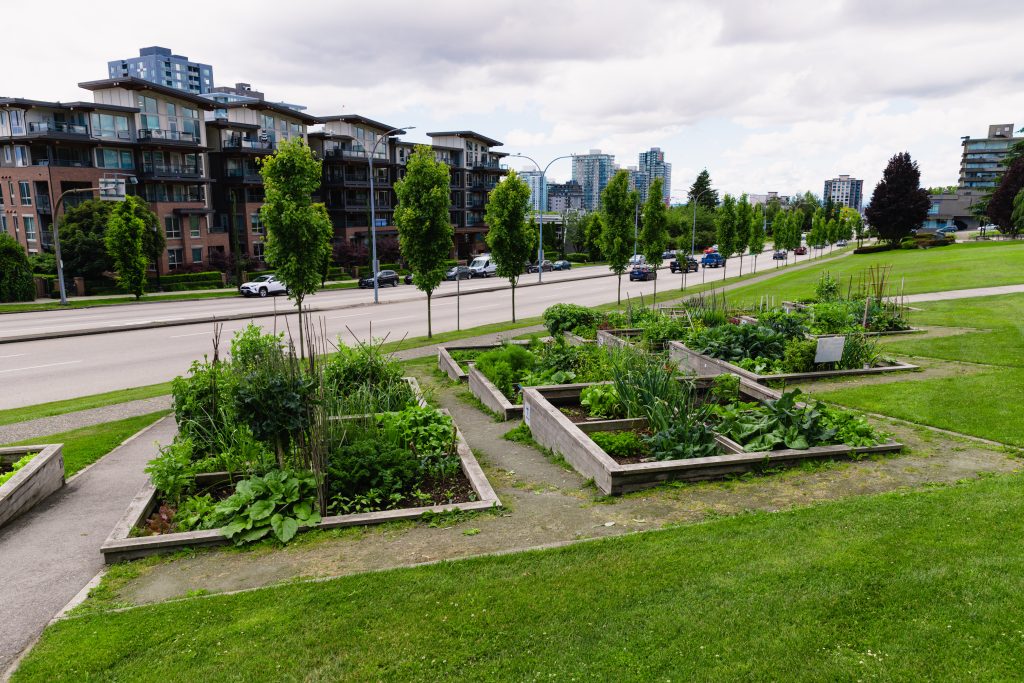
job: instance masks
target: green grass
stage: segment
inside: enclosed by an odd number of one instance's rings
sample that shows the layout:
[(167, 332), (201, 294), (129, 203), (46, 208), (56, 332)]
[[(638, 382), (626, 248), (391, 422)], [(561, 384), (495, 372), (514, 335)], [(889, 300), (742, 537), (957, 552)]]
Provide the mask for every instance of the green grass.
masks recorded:
[(755, 513), (669, 530), (578, 544), (559, 549), (473, 559), (222, 596), (198, 598), (65, 620), (49, 627), (14, 677), (14, 681), (99, 680), (377, 681), (606, 680), (626, 681), (705, 680), (1016, 680), (1024, 666), (1024, 636), (1015, 606), (1024, 601), (1024, 544), (1006, 542), (1024, 534), (1024, 477), (1010, 475), (933, 489), (859, 498), (781, 513)]
[(57, 443), (64, 443), (63, 456), (65, 464), (65, 475), (69, 477), (101, 458), (115, 448), (126, 439), (169, 413), (169, 411), (160, 411), (145, 415), (81, 428), (56, 434), (38, 437), (7, 445), (23, 445)]
[(0, 410), (0, 426), (100, 407), (136, 400), (166, 395), (171, 392), (171, 383), (167, 382), (134, 388), (124, 389), (76, 398), (11, 409)]
[(736, 304), (753, 302), (763, 295), (774, 296), (777, 303), (781, 301), (811, 297), (821, 273), (827, 271), (840, 280), (844, 289), (852, 276), (855, 283), (866, 268), (875, 265), (892, 265), (891, 277), (893, 286), (898, 293), (901, 281), (905, 281), (905, 293), (909, 294), (1024, 283), (1024, 243), (1004, 242), (1000, 243), (961, 244), (925, 250), (897, 250), (872, 254), (855, 254), (841, 260), (779, 275), (767, 282), (738, 288), (729, 293), (730, 300)]

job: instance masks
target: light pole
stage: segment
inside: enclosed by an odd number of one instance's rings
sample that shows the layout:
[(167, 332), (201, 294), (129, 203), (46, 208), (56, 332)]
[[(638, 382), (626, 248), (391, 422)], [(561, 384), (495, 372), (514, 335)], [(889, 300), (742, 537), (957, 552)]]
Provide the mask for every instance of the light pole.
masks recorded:
[(381, 141), (387, 139), (394, 134), (403, 134), (408, 130), (415, 129), (414, 125), (391, 129), (380, 135), (374, 144), (368, 157), (369, 163), (369, 184), (371, 220), (371, 253), (373, 280), (374, 304), (379, 303), (378, 265), (376, 243), (376, 227), (373, 160), (377, 147)]
[[(554, 162), (562, 159), (571, 158), (575, 156), (571, 154), (557, 157), (551, 160), (542, 171), (539, 164), (531, 157), (520, 153), (516, 153), (509, 156), (524, 158), (534, 163), (541, 175), (539, 188), (540, 198), (542, 201), (544, 197), (544, 190), (546, 186), (546, 172)], [(543, 221), (545, 206), (541, 206), (539, 221), (539, 233), (538, 256), (538, 282), (542, 283), (543, 265)]]

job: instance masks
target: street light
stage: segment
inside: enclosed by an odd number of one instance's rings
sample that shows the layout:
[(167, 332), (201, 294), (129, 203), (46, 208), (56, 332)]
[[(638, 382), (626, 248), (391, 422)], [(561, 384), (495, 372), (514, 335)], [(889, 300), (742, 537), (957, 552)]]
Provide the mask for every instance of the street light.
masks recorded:
[(414, 129), (414, 126), (406, 126), (388, 130), (377, 139), (369, 155), (369, 181), (371, 221), (371, 232), (372, 250), (371, 257), (372, 261), (374, 304), (379, 303), (378, 265), (376, 243), (376, 227), (373, 160), (377, 147), (381, 141), (386, 139), (394, 134), (403, 134), (408, 130)]
[[(546, 186), (546, 172), (554, 162), (562, 159), (573, 158), (574, 154), (560, 156), (553, 159), (542, 170), (539, 164), (532, 157), (519, 153), (509, 155), (526, 159), (534, 163), (541, 175), (539, 189), (542, 201), (544, 197), (544, 190)], [(543, 224), (544, 212), (547, 206), (540, 206), (538, 257), (538, 282), (542, 283), (543, 265)]]

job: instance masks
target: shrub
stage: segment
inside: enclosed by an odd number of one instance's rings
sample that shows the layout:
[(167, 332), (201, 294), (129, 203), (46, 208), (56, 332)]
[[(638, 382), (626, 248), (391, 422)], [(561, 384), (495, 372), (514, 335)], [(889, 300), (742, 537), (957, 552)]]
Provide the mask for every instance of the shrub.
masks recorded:
[(816, 340), (797, 338), (786, 342), (782, 364), (783, 373), (801, 373), (813, 370), (817, 347)]
[(585, 253), (580, 253), (575, 252), (566, 254), (566, 260), (575, 263), (586, 263), (589, 259), (589, 255)]
[(647, 450), (643, 441), (639, 435), (631, 431), (614, 432), (610, 431), (590, 432), (589, 437), (603, 450), (609, 455), (615, 457), (637, 457), (643, 455)]
[(531, 352), (519, 345), (507, 344), (496, 349), (479, 354), (474, 366), (504, 394), (509, 397), (513, 397), (518, 393), (516, 387), (526, 373), (535, 366), (537, 359)]
[(25, 251), (19, 243), (5, 232), (0, 234), (0, 302), (9, 302), (32, 301), (35, 297), (35, 288), (32, 277), (32, 271)]
[(233, 336), (230, 347), (230, 354), (232, 369), (239, 372), (245, 373), (250, 372), (280, 356), (284, 348), (284, 333), (275, 334), (264, 334), (262, 328), (250, 322), (247, 326)]
[(593, 309), (576, 304), (560, 303), (549, 307), (544, 311), (543, 316), (544, 323), (549, 333), (553, 336), (557, 336), (566, 331), (572, 331), (578, 328), (595, 325), (601, 320), (601, 314)]
[(880, 244), (867, 245), (856, 248), (853, 252), (855, 254), (866, 254), (882, 252), (892, 250), (892, 245), (887, 243), (878, 243)]
[(829, 272), (825, 272), (820, 277), (815, 289), (816, 295), (816, 299), (821, 302), (830, 302), (839, 299), (839, 283)]
[(193, 436), (200, 442), (206, 443), (213, 434), (217, 433), (221, 424), (231, 421), (233, 414), (232, 388), (234, 384), (234, 378), (228, 365), (220, 362), (207, 362), (193, 361), (187, 377), (179, 376), (172, 381), (172, 391), (175, 416), (180, 434), (186, 437)]

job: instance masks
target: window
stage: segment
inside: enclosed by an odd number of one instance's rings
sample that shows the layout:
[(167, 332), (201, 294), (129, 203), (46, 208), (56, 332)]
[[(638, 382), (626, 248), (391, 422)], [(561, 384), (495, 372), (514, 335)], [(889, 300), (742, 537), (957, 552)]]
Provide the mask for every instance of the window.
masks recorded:
[(32, 206), (32, 200), (30, 187), (30, 183), (27, 181), (19, 181), (19, 192), (22, 206)]
[(131, 151), (99, 148), (96, 151), (96, 165), (101, 168), (128, 169), (135, 168)]
[(183, 249), (179, 248), (172, 248), (167, 250), (168, 260), (168, 268), (173, 271), (184, 264), (183, 257)]
[(37, 238), (35, 224), (35, 217), (24, 215), (22, 216), (25, 233), (25, 237), (27, 241), (36, 241)]
[(180, 218), (176, 216), (165, 216), (165, 234), (168, 239), (181, 239), (181, 227)]
[(127, 116), (106, 114), (92, 113), (91, 119), (94, 136), (104, 138), (120, 138), (124, 139), (128, 137), (129, 126)]
[(12, 159), (12, 154), (10, 145), (3, 148), (4, 156), (4, 163), (11, 163)]
[(1, 207), (4, 203), (4, 197), (2, 187), (2, 185), (0, 185), (0, 205)]
[(22, 112), (18, 110), (12, 110), (9, 112), (10, 120), (11, 133), (18, 135), (24, 134), (24, 129), (22, 121)]
[(258, 262), (264, 262), (264, 244), (260, 242), (255, 242), (252, 244), (253, 252), (253, 258)]
[(142, 112), (155, 114), (158, 113), (158, 104), (156, 99), (148, 96), (138, 95), (137, 106)]
[(192, 262), (196, 264), (202, 264), (202, 254), (203, 250), (202, 247), (194, 247), (191, 249), (192, 255)]
[[(189, 215), (190, 235), (191, 238), (200, 238), (200, 217), (197, 215)], [(197, 259), (192, 259), (196, 262), (200, 262)]]
[(1, 213), (0, 214), (0, 232), (8, 233), (7, 216)]
[(250, 215), (251, 232), (255, 235), (261, 235), (265, 234), (265, 230), (260, 221), (260, 216), (258, 212)]
[(7, 120), (7, 115), (6, 111), (0, 111), (0, 126), (4, 126), (3, 127), (7, 126), (8, 121)]
[(28, 156), (26, 148), (23, 146), (15, 146), (14, 150), (15, 152), (15, 165), (21, 167), (28, 165)]

